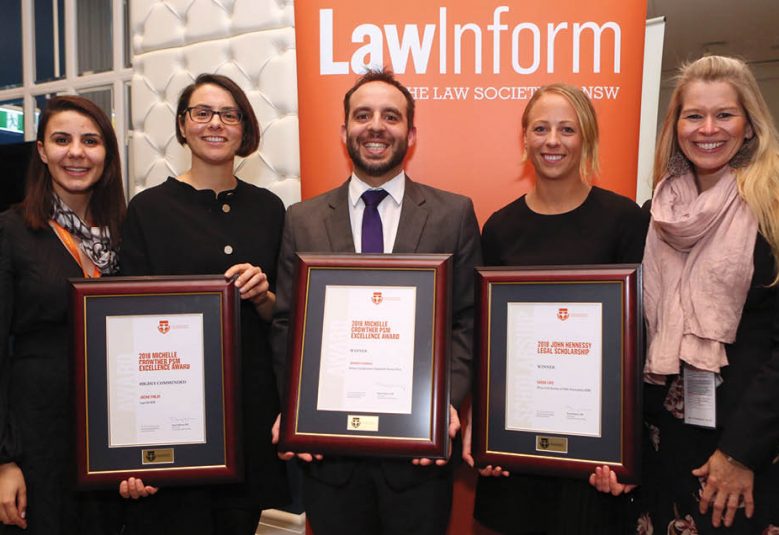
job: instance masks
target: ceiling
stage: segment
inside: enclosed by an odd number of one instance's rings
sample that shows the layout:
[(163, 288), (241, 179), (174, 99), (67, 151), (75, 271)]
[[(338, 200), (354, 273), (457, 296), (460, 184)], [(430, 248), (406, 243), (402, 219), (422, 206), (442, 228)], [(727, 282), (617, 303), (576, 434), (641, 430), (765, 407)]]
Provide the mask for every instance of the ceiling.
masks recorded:
[(776, 123), (779, 124), (779, 0), (647, 0), (647, 18), (665, 17), (665, 31), (658, 121), (662, 120), (674, 83), (673, 79), (679, 66), (686, 61), (694, 60), (706, 54), (716, 54), (740, 57), (749, 63)]
[[(779, 67), (779, 0), (647, 0), (647, 18), (664, 16), (666, 21), (663, 61), (664, 76), (671, 74), (679, 64), (686, 60), (695, 59), (706, 53), (739, 56), (751, 64), (756, 71), (761, 71), (763, 66)], [(770, 68), (774, 72), (779, 72), (777, 68)]]

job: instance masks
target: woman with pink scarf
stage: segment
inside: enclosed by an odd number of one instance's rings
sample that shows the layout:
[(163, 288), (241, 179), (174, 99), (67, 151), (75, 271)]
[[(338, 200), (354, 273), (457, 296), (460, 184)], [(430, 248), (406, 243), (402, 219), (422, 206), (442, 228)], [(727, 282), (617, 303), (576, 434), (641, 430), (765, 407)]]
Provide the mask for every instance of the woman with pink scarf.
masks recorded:
[[(652, 220), (644, 254), (644, 289), (648, 347), (645, 366), (645, 407), (644, 484), (634, 491), (638, 533), (708, 533), (779, 534), (779, 275), (779, 135), (752, 73), (742, 60), (710, 55), (682, 67), (669, 106), (655, 156), (654, 196), (651, 207)], [(599, 490), (617, 495), (634, 489), (621, 484), (606, 466), (591, 476), (591, 483)]]

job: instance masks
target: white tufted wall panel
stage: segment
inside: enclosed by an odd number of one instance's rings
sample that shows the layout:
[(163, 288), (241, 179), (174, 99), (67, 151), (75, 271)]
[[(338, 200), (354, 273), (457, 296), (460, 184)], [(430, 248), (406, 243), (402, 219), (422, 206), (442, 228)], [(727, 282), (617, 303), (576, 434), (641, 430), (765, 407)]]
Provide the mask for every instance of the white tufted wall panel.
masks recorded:
[[(244, 180), (272, 190), (288, 205), (300, 199), (300, 179), (297, 90), (293, 0), (130, 0), (131, 28), (134, 51), (133, 62), (131, 136), (130, 195), (164, 181), (167, 176), (179, 174), (190, 166), (189, 148), (180, 146), (175, 137), (175, 109), (180, 91), (202, 72), (218, 73), (231, 77), (246, 92), (260, 123), (262, 134), (259, 150), (246, 158), (237, 160), (236, 175)], [(266, 510), (258, 534), (305, 533), (305, 516)]]
[(164, 181), (167, 176), (181, 173), (189, 167), (189, 150), (179, 145), (175, 137), (175, 108), (179, 92), (202, 72), (220, 73), (234, 79), (246, 92), (260, 122), (262, 137), (259, 151), (237, 162), (236, 175), (247, 181), (270, 189), (282, 198), (287, 205), (300, 199), (300, 177), (293, 0), (131, 0), (130, 8), (133, 43), (132, 118), (130, 195)]

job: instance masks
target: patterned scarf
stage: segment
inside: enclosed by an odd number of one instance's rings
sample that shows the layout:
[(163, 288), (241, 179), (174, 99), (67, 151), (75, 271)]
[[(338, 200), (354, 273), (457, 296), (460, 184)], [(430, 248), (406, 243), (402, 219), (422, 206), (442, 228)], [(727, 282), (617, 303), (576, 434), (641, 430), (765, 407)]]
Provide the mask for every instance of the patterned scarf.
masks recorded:
[(53, 212), (51, 218), (73, 236), (80, 240), (80, 248), (94, 264), (102, 274), (112, 274), (118, 272), (118, 262), (116, 253), (111, 247), (110, 233), (108, 228), (100, 227), (90, 227), (54, 193), (53, 198)]

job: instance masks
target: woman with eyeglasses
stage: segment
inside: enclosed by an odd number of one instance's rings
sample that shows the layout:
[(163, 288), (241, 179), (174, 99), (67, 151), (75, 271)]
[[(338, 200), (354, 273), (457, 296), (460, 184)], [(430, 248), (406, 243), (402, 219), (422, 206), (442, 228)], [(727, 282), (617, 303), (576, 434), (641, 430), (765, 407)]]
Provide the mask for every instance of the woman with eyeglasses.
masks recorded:
[(270, 441), (271, 426), (280, 407), (272, 369), (267, 334), (274, 302), (275, 272), (285, 211), (281, 200), (269, 191), (244, 182), (233, 175), (235, 155), (246, 157), (257, 149), (260, 135), (257, 120), (246, 96), (236, 83), (222, 75), (202, 74), (179, 95), (176, 118), (176, 138), (191, 149), (191, 167), (187, 171), (135, 196), (130, 203), (122, 234), (120, 269), (122, 275), (158, 275), (223, 274), (226, 279), (234, 278), (241, 295), (241, 347), (244, 478), (243, 484), (157, 489), (134, 477), (120, 483), (121, 496), (140, 501), (128, 503), (127, 533), (194, 534), (254, 534), (262, 509), (280, 506), (289, 501), (284, 467)]

